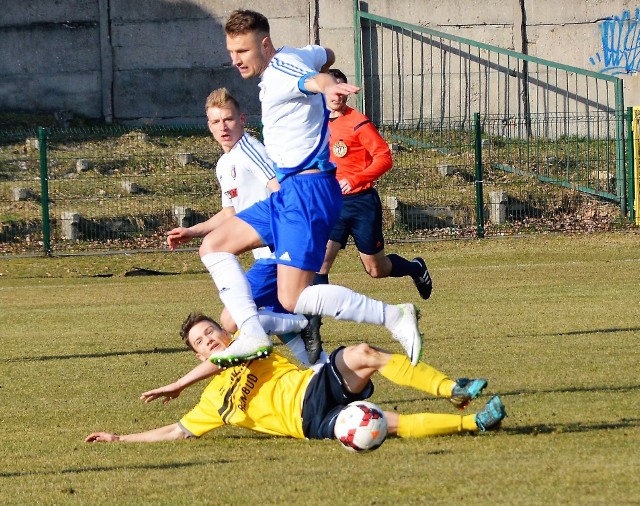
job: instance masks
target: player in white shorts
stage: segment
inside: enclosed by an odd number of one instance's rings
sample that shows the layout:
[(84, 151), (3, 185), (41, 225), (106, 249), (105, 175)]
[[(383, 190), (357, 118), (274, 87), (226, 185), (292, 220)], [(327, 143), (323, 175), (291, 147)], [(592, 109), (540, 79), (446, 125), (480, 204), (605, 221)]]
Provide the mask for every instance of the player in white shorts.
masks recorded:
[[(260, 89), (264, 142), (268, 154), (276, 166), (276, 176), (281, 185), (281, 190), (226, 221), (204, 238), (200, 251), (202, 261), (209, 271), (218, 289), (220, 298), (240, 328), (238, 336), (228, 348), (211, 356), (210, 361), (219, 366), (227, 366), (242, 360), (248, 360), (269, 354), (273, 346), (261, 327), (248, 283), (236, 255), (266, 244), (276, 253), (278, 297), (284, 308), (298, 314), (324, 315), (346, 320), (384, 325), (402, 345), (414, 365), (418, 362), (422, 348), (422, 338), (418, 330), (416, 308), (411, 304), (389, 305), (336, 285), (311, 286), (314, 274), (322, 264), (329, 234), (340, 214), (342, 199), (333, 164), (329, 161), (328, 140), (328, 114), (325, 97), (333, 99), (359, 91), (359, 87), (339, 82), (325, 72), (335, 60), (333, 51), (319, 46), (309, 46), (299, 49), (284, 47), (276, 51), (270, 37), (268, 19), (255, 11), (239, 10), (231, 14), (226, 25), (227, 47), (234, 65), (244, 78), (261, 76)], [(200, 372), (204, 376), (212, 374), (205, 362)], [(189, 378), (197, 378), (199, 372), (193, 371)]]

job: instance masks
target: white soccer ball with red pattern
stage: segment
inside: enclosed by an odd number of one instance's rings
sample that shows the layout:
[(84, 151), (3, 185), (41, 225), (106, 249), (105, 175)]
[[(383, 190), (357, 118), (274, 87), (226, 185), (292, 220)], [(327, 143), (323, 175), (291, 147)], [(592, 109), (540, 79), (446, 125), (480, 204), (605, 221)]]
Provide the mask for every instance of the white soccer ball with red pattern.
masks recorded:
[(338, 415), (335, 425), (334, 430), (335, 437), (347, 450), (359, 452), (374, 450), (381, 446), (386, 438), (388, 429), (387, 420), (381, 408), (373, 403), (366, 401), (355, 401), (346, 406)]

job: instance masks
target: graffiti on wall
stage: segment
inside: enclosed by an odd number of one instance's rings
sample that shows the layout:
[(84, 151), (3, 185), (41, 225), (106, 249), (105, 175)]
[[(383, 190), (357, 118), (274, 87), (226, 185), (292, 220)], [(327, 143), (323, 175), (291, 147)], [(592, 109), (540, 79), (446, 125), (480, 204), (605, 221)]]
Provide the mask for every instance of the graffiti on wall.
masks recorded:
[(634, 74), (640, 71), (640, 8), (636, 8), (633, 14), (628, 10), (623, 11), (622, 16), (613, 16), (603, 21), (600, 25), (602, 48), (603, 49), (588, 59), (592, 65), (600, 68), (600, 72), (611, 75), (628, 74)]

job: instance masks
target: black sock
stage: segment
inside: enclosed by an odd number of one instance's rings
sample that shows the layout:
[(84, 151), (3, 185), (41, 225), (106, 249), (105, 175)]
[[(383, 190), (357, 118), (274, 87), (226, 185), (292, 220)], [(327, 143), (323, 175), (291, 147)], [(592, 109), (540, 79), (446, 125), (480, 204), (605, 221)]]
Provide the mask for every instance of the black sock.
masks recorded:
[(417, 277), (422, 274), (422, 268), (417, 262), (413, 262), (395, 254), (390, 254), (386, 256), (391, 261), (392, 267), (389, 277), (402, 277), (406, 276)]
[(323, 274), (315, 273), (313, 283), (313, 285), (329, 284), (329, 275), (327, 274)]

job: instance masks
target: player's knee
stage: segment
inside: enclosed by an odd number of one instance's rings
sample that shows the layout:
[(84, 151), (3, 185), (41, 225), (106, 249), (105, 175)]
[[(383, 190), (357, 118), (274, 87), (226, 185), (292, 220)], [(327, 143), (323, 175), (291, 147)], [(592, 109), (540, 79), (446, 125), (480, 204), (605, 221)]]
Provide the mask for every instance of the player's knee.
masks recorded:
[(379, 354), (379, 351), (366, 343), (360, 343), (360, 344), (349, 346), (343, 351), (351, 357), (349, 358), (355, 359), (365, 367), (374, 367), (377, 362)]
[(287, 295), (283, 295), (279, 294), (278, 297), (280, 303), (284, 309), (290, 312), (295, 312), (295, 308), (297, 304), (297, 297), (292, 297)]
[(385, 256), (373, 255), (375, 256), (370, 256), (365, 259), (361, 259), (364, 267), (369, 276), (373, 278), (383, 278), (388, 276), (391, 270), (391, 266), (386, 257)]
[(371, 265), (373, 266), (368, 266), (365, 268), (370, 277), (375, 278), (381, 278), (386, 277), (382, 269), (381, 269), (376, 265)]
[(206, 235), (203, 239), (201, 244), (199, 248), (199, 254), (201, 258), (205, 255), (209, 253), (213, 253), (219, 251), (219, 245), (215, 236), (211, 233)]
[(199, 254), (200, 258), (201, 258), (207, 254), (212, 252), (212, 250), (208, 244), (203, 240), (199, 248)]

